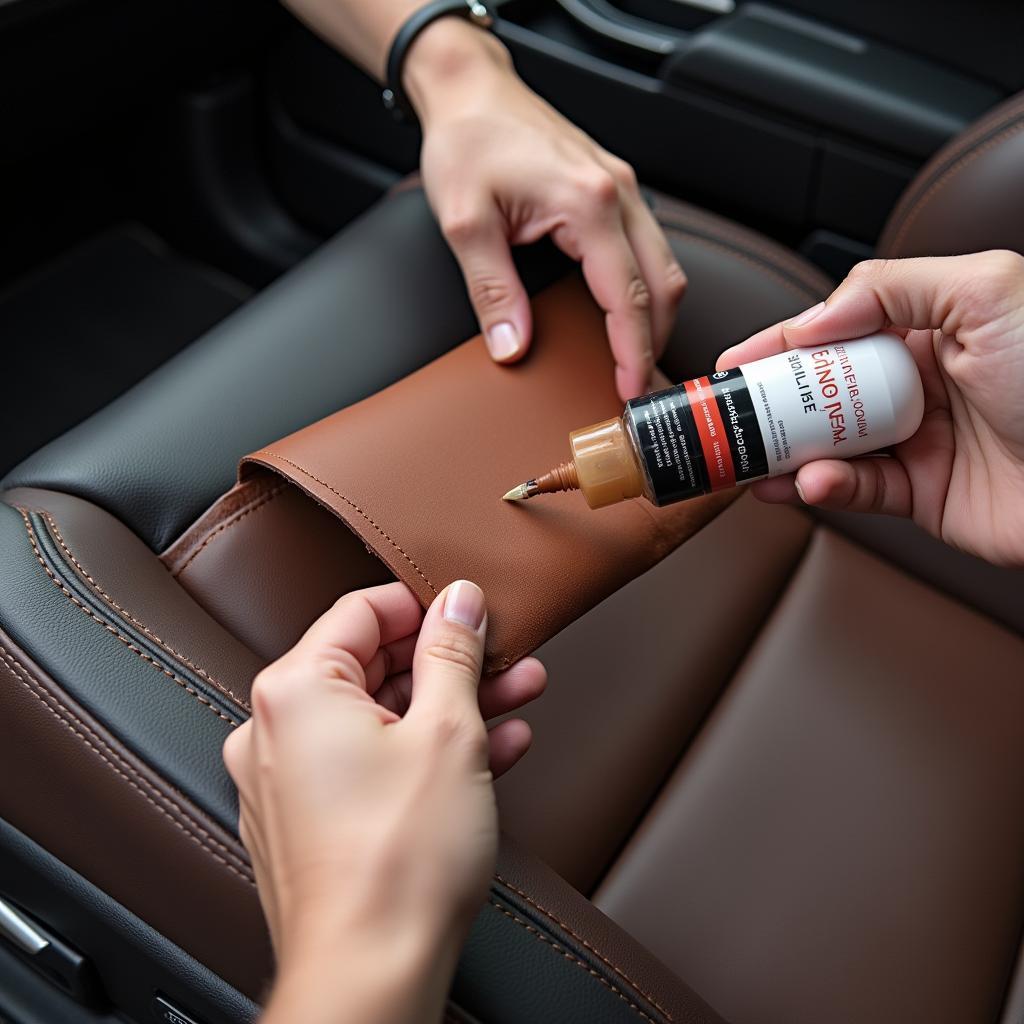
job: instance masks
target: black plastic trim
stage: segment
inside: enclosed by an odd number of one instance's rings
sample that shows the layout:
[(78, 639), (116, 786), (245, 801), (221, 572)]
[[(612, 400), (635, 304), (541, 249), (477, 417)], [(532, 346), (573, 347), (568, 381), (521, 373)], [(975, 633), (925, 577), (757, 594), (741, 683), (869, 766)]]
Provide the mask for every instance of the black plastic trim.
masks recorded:
[[(198, 1014), (206, 1024), (251, 1024), (259, 1014), (259, 1007), (120, 904), (5, 821), (0, 818), (0, 891), (90, 957), (111, 1001), (138, 1024), (152, 1024), (150, 1009), (154, 992), (159, 991)], [(125, 1017), (82, 1008), (40, 979), (31, 970), (0, 952), (0, 1020), (6, 1010), (20, 1024), (106, 1024)]]

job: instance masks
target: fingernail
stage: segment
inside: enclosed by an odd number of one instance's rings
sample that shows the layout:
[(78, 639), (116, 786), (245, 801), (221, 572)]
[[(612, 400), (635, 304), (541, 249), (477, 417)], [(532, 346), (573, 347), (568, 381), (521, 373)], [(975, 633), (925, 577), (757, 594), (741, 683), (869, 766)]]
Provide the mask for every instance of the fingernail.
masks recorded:
[(485, 339), (492, 358), (499, 361), (507, 360), (517, 354), (521, 346), (519, 334), (515, 326), (510, 321), (502, 321), (490, 327), (486, 332)]
[(804, 326), (812, 320), (824, 309), (826, 305), (824, 301), (820, 302), (787, 321), (784, 322), (783, 327), (797, 327)]
[(473, 630), (479, 629), (483, 621), (486, 609), (483, 591), (475, 584), (466, 580), (458, 580), (449, 587), (446, 597), (443, 613), (446, 620), (450, 622), (456, 622), (467, 626)]
[(794, 483), (796, 491), (802, 503), (809, 504), (806, 498), (803, 490), (798, 479)]

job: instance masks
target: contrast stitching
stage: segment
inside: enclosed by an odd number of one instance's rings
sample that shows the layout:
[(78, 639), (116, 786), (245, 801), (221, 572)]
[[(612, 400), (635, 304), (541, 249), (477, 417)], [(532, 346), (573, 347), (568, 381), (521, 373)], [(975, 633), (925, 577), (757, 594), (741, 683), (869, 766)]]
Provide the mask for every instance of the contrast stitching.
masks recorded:
[(1013, 123), (1000, 130), (984, 144), (963, 154), (940, 172), (939, 176), (914, 203), (907, 213), (888, 250), (896, 253), (901, 242), (926, 205), (943, 189), (967, 166), (981, 155), (1003, 142), (1007, 138), (1024, 130), (1024, 121), (1017, 115)]
[(202, 543), (192, 552), (182, 566), (173, 574), (179, 578), (202, 551), (219, 535), (242, 520), (251, 513), (261, 508), (287, 489), (288, 483), (277, 486), (256, 501), (231, 518), (222, 523), (204, 539)]
[(357, 512), (403, 556), (436, 596), (439, 592), (409, 554), (361, 508), (327, 482), (322, 480), (301, 466), (282, 456), (265, 448), (260, 454), (276, 459), (291, 466), (333, 493)]
[(721, 250), (753, 267), (761, 272), (773, 278), (794, 294), (799, 294), (803, 297), (820, 295), (819, 291), (802, 282), (797, 283), (775, 268), (735, 246), (719, 240), (710, 238), (675, 223), (662, 222), (662, 226), (668, 231), (686, 235), (701, 243)]
[(147, 636), (168, 653), (176, 658), (227, 696), (232, 697), (245, 711), (252, 711), (249, 704), (205, 670), (193, 663), (188, 657), (177, 651), (153, 632), (109, 595), (97, 581), (88, 573), (68, 547), (54, 518), (49, 511), (43, 510), (42, 514), (50, 526), (55, 539), (75, 567), (97, 594), (119, 613), (136, 626)]
[(511, 883), (496, 872), (494, 878), (511, 891), (515, 893), (558, 925), (610, 968), (639, 993), (671, 1022), (673, 1019), (672, 1015), (663, 1007), (647, 992), (611, 961), (601, 953), (585, 939), (579, 935), (566, 923), (550, 911), (538, 903), (525, 892)]
[[(227, 846), (215, 838), (188, 814), (186, 810), (170, 800), (142, 776), (114, 750), (92, 729), (69, 709), (41, 683), (31, 677), (30, 671), (1, 645), (0, 656), (7, 664), (11, 672), (36, 699), (67, 728), (157, 810), (212, 857), (250, 885), (255, 885), (252, 877), (210, 848), (211, 843), (229, 856), (241, 860)], [(164, 806), (157, 803), (150, 794), (179, 811), (200, 834), (191, 831)], [(102, 751), (104, 750), (119, 762), (120, 767)], [(203, 836), (209, 843), (203, 841), (199, 836)], [(92, 737), (94, 744), (85, 733)], [(86, 731), (80, 731), (75, 725)]]
[(617, 987), (586, 963), (561, 947), (528, 923), (506, 909), (497, 902), (490, 900), (490, 905), (528, 931), (538, 940), (550, 946), (556, 952), (585, 971), (600, 982), (631, 1008), (636, 1013), (650, 1024), (658, 1023), (651, 1017)]
[(917, 176), (912, 186), (905, 191), (887, 225), (879, 244), (879, 251), (887, 251), (886, 239), (890, 238), (930, 185), (946, 174), (964, 154), (973, 148), (998, 135), (1024, 118), (1024, 105), (1018, 100), (994, 109), (940, 150)]
[(53, 572), (42, 557), (37, 544), (33, 528), (27, 514), (23, 508), (18, 507), (26, 526), (30, 543), (37, 559), (51, 580), (73, 604), (123, 643), (127, 648), (164, 675), (171, 679), (218, 717), (234, 728), (239, 724), (215, 707), (212, 702), (137, 646), (129, 639), (99, 617), (66, 588)]

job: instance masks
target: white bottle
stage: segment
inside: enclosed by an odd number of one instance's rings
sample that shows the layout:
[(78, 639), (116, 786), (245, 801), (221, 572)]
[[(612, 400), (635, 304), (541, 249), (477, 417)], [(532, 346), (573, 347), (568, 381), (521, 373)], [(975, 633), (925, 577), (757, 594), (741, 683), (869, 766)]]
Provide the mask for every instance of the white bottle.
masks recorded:
[(592, 509), (642, 495), (658, 506), (796, 470), (805, 463), (820, 459), (848, 459), (901, 442), (918, 430), (923, 414), (923, 391), (918, 369), (904, 342), (893, 334), (881, 333), (850, 341), (793, 350), (706, 376), (628, 402), (624, 415), (571, 433), (572, 460), (508, 493), (507, 498), (522, 499), (541, 493), (580, 488)]

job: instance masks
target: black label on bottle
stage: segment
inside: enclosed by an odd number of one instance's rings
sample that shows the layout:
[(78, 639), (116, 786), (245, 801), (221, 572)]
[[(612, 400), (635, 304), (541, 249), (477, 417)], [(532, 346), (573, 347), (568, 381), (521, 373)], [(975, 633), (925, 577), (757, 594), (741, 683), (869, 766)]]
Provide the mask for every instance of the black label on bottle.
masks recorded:
[(768, 471), (766, 452), (752, 402), (741, 370), (737, 368), (694, 380), (629, 402), (627, 408), (652, 487), (655, 504), (664, 505), (733, 486), (765, 475)]

